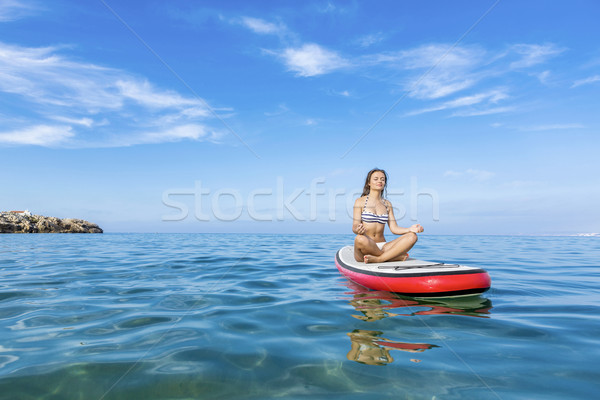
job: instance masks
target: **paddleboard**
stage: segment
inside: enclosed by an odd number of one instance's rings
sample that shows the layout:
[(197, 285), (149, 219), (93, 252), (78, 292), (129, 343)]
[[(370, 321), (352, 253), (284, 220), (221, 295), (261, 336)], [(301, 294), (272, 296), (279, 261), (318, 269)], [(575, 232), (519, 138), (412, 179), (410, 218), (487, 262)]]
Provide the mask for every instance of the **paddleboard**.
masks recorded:
[(370, 289), (387, 291), (415, 297), (440, 297), (478, 294), (487, 291), (492, 283), (488, 272), (481, 268), (449, 263), (432, 262), (410, 258), (405, 261), (401, 261), (378, 263), (367, 263), (356, 261), (354, 257), (354, 246), (345, 246), (336, 253), (335, 260), (338, 270), (351, 281)]

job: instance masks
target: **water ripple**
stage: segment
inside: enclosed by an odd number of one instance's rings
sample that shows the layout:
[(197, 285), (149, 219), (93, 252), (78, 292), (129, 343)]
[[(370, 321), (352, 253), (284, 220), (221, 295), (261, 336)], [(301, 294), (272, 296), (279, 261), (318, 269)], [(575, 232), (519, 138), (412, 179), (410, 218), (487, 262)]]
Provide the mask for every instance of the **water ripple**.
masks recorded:
[(0, 393), (7, 398), (66, 399), (93, 398), (241, 398), (246, 399), (318, 397), (351, 399), (379, 397), (426, 399), (593, 398), (597, 390), (600, 341), (599, 270), (600, 240), (594, 238), (455, 236), (423, 236), (411, 255), (435, 261), (459, 262), (489, 269), (493, 287), (485, 295), (442, 299), (418, 299), (364, 289), (347, 281), (337, 272), (333, 260), (335, 250), (353, 241), (350, 235), (271, 235), (108, 234), (102, 235), (4, 235), (0, 244), (0, 328), (4, 335), (0, 350)]

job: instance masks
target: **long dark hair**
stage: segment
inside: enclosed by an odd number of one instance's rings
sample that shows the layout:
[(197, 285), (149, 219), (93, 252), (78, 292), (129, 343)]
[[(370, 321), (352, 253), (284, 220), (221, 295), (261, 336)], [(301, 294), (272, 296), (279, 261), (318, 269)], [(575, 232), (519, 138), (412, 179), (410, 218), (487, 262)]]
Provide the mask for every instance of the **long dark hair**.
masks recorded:
[(366, 178), (365, 183), (361, 197), (369, 194), (370, 192), (370, 187), (369, 183), (372, 175), (376, 172), (381, 172), (384, 174), (385, 178), (385, 182), (382, 195), (382, 198), (385, 198), (387, 195), (387, 189), (388, 177), (387, 173), (383, 170), (378, 168), (375, 168), (370, 171), (369, 172)]

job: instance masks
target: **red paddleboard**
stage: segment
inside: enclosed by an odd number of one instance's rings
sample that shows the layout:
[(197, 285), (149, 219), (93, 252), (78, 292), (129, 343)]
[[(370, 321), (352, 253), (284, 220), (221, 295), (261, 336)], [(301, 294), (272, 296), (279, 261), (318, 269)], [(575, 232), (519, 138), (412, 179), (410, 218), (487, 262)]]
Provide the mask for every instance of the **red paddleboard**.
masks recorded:
[(369, 289), (387, 291), (415, 297), (440, 297), (477, 294), (482, 293), (489, 289), (491, 284), (490, 276), (484, 269), (462, 265), (424, 261), (410, 258), (405, 261), (401, 261), (378, 263), (363, 263), (355, 260), (353, 246), (345, 246), (337, 252), (335, 259), (336, 265), (339, 271), (350, 280)]

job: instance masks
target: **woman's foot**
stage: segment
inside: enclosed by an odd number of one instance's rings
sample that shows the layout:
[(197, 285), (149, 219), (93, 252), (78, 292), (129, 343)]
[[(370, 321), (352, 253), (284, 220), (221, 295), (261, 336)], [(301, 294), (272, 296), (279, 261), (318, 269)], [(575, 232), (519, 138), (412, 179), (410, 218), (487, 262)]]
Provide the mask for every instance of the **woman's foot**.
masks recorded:
[(369, 255), (365, 255), (364, 258), (364, 264), (371, 263), (377, 262), (376, 257), (377, 256)]
[(407, 253), (403, 254), (402, 254), (396, 258), (389, 261), (405, 261), (409, 259), (409, 254)]

